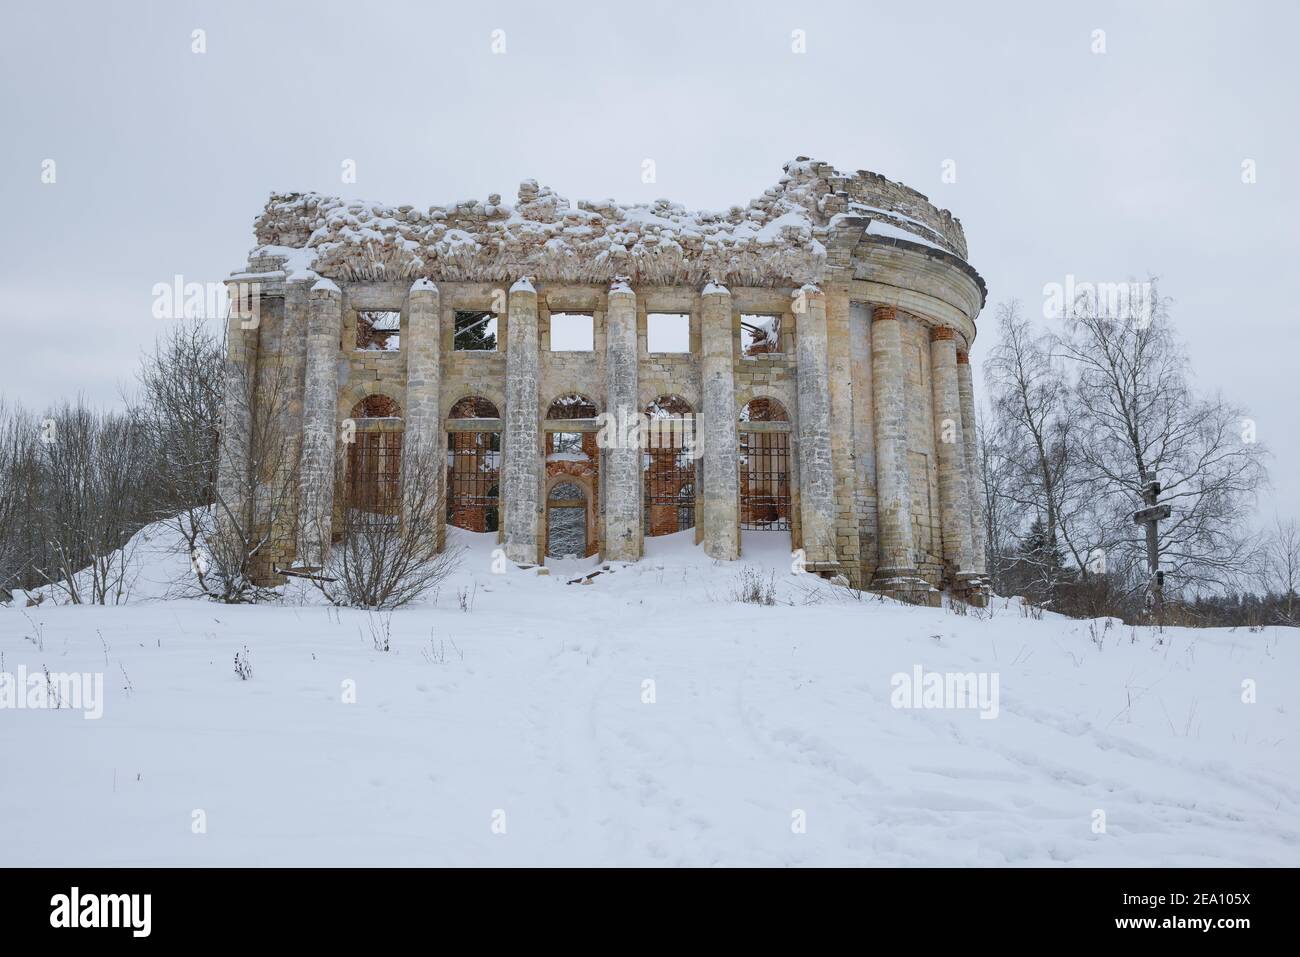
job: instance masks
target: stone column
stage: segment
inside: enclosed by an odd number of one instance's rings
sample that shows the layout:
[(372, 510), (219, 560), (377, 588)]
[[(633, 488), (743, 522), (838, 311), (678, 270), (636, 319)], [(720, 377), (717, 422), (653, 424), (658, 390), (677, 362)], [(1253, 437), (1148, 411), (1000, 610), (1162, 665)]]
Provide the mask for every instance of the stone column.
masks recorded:
[(432, 485), (430, 491), (436, 504), (434, 518), (439, 546), (444, 542), (445, 504), (442, 499), (446, 467), (446, 443), (443, 437), (440, 407), (440, 294), (435, 284), (427, 278), (420, 278), (411, 286), (408, 299), (407, 374), (403, 445), (404, 468), (403, 481), (405, 490), (413, 480)]
[(940, 516), (943, 545), (943, 556), (954, 587), (973, 577), (971, 524), (969, 514), (970, 501), (966, 480), (963, 418), (959, 395), (955, 334), (949, 326), (937, 326), (930, 329), (930, 343), (934, 423), (939, 477)]
[(972, 571), (981, 576), (987, 575), (986, 541), (983, 488), (979, 463), (972, 377), (968, 351), (959, 348), (956, 353), (956, 369), (963, 428), (963, 449), (968, 493), (970, 501), (969, 512), (972, 534)]
[(869, 396), (855, 400), (855, 391), (870, 386), (855, 380), (854, 355), (855, 334), (851, 324), (852, 309), (849, 284), (841, 280), (825, 284), (827, 339), (828, 377), (830, 396), (830, 438), (835, 507), (836, 560), (853, 587), (864, 587), (860, 527), (863, 523), (858, 501), (858, 490), (869, 485), (869, 481), (859, 482), (859, 465), (855, 451), (855, 406), (870, 407)]
[(251, 537), (253, 520), (248, 492), (251, 478), (250, 451), (253, 405), (255, 401), (260, 323), (257, 318), (241, 316), (238, 310), (231, 310), (227, 331), (228, 350), (224, 368), (224, 385), (217, 482), (218, 494), (222, 507), (218, 509), (218, 520), (224, 533)]
[(738, 499), (739, 493), (737, 463), (738, 450), (737, 411), (735, 407), (732, 308), (729, 289), (711, 281), (703, 290), (701, 301), (701, 366), (703, 389), (702, 411), (704, 432), (696, 441), (703, 441), (703, 472), (704, 480), (702, 510), (703, 544), (705, 553), (714, 559), (733, 560), (739, 557)]
[[(628, 436), (621, 427), (612, 431), (618, 438), (606, 452), (604, 471), (605, 493), (605, 560), (636, 561), (641, 555), (642, 529), (640, 497), (641, 449), (628, 441), (635, 434)], [(607, 296), (606, 410), (619, 423), (636, 421), (638, 413), (638, 352), (636, 298), (632, 289), (622, 280), (615, 280)]]
[(538, 391), (539, 361), (537, 294), (529, 278), (523, 277), (509, 291), (506, 367), (506, 404), (503, 442), (504, 450), (501, 491), (505, 554), (510, 561), (531, 565), (540, 561), (539, 546), (540, 507), (539, 492), (541, 482), (540, 463)]
[(299, 564), (318, 566), (324, 562), (330, 545), (335, 478), (339, 356), (342, 320), (341, 293), (337, 285), (327, 278), (320, 278), (311, 288), (309, 299), (302, 427), (303, 431), (300, 483), (299, 518), (300, 529)]
[(800, 291), (804, 308), (795, 311), (798, 409), (798, 443), (802, 544), (808, 563), (832, 562), (836, 559), (835, 526), (834, 473), (831, 460), (830, 407), (826, 298), (821, 289), (813, 285), (805, 285)]
[(894, 307), (878, 305), (874, 310), (871, 334), (873, 405), (875, 415), (877, 508), (880, 556), (876, 576), (876, 582), (887, 585), (891, 580), (916, 576), (913, 552), (910, 489), (908, 479), (905, 386), (901, 331)]

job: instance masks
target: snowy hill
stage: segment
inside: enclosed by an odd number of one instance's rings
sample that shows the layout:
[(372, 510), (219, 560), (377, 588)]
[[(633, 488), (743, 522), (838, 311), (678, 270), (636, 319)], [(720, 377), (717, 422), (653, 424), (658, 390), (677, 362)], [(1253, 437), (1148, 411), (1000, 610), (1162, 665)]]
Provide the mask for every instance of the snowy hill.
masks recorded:
[[(744, 561), (714, 564), (683, 535), (649, 540), (646, 560), (567, 585), (600, 565), (590, 560), (554, 563), (548, 577), (513, 568), (493, 575), (489, 537), (459, 534), (465, 561), (434, 601), (387, 616), (329, 609), (298, 592), (280, 605), (228, 607), (194, 600), (154, 600), (122, 607), (53, 606), (0, 608), (0, 672), (103, 674), (102, 718), (67, 707), (0, 709), (0, 748), (15, 759), (0, 779), (1, 865), (449, 864), (946, 865), (1300, 865), (1300, 726), (1287, 694), (1300, 680), (1300, 643), (1290, 630), (1166, 630), (1023, 615), (1018, 602), (998, 599), (987, 613), (904, 607), (791, 573), (784, 542), (746, 535)], [(935, 702), (908, 683), (970, 675), (985, 693), (974, 708), (895, 707)], [(775, 584), (776, 605), (741, 604), (733, 597), (759, 567)], [(166, 562), (151, 550), (145, 581), (167, 580)], [(232, 665), (246, 647), (253, 676), (240, 681)]]

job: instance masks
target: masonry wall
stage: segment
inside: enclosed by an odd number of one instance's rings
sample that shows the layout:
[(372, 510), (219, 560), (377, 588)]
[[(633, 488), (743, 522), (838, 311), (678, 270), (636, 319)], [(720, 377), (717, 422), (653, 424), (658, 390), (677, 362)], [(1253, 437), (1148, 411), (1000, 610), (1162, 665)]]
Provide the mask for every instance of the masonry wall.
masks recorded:
[[(861, 360), (855, 358), (854, 311), (848, 288), (840, 284), (827, 284), (825, 299), (828, 358), (827, 368), (830, 397), (829, 423), (834, 487), (834, 520), (836, 556), (842, 567), (842, 574), (852, 582), (869, 581), (874, 565), (874, 548), (870, 560), (864, 558), (862, 532), (865, 523), (874, 523), (874, 511), (864, 507), (866, 490), (864, 473), (857, 463), (856, 375)], [(870, 385), (868, 381), (865, 393), (869, 410)]]
[[(828, 403), (821, 412), (829, 438), (832, 547), (828, 566), (861, 588), (870, 584), (881, 563), (873, 368), (873, 310), (877, 304), (859, 299), (847, 284), (828, 284), (824, 297), (825, 349), (801, 353), (824, 363)], [(590, 466), (546, 462), (546, 411), (555, 398), (574, 393), (588, 397), (599, 412), (607, 411), (607, 288), (589, 285), (537, 283), (537, 448), (505, 452), (537, 456), (538, 534), (545, 536), (548, 493), (557, 482), (573, 479), (586, 494), (588, 538), (592, 551), (604, 551), (606, 480), (601, 464), (605, 455), (587, 434), (582, 446), (592, 446)], [(788, 414), (791, 548), (805, 547), (800, 435), (816, 434), (801, 427), (798, 316), (792, 304), (798, 290), (741, 287), (728, 290), (734, 417), (752, 398), (776, 398)], [(410, 322), (409, 282), (341, 282), (336, 417), (340, 424), (364, 396), (389, 395), (405, 410)], [(930, 344), (931, 318), (898, 310), (904, 417), (907, 485), (911, 497), (910, 535), (916, 575), (931, 585), (945, 585), (944, 521), (941, 513)], [(641, 411), (658, 396), (677, 395), (697, 413), (704, 413), (704, 304), (699, 290), (652, 286), (635, 289), (637, 400)], [(498, 284), (443, 282), (436, 285), (440, 351), (439, 404), (445, 442), (446, 417), (457, 400), (478, 395), (495, 404), (503, 420), (482, 424), (484, 430), (505, 431), (509, 310), (498, 310), (496, 351), (455, 351), (455, 312), (499, 309), (506, 291)], [(286, 371), (291, 387), (283, 427), (295, 436), (303, 433), (308, 304), (306, 283), (289, 283), (283, 299), (267, 299), (257, 337), (258, 380), (264, 387), (277, 367)], [(363, 310), (391, 310), (401, 313), (401, 349), (391, 352), (356, 349), (357, 312)], [(690, 353), (648, 353), (647, 315), (655, 312), (688, 313)], [(593, 317), (593, 349), (588, 352), (551, 352), (551, 316), (560, 311), (588, 313)], [(748, 313), (781, 315), (780, 350), (747, 359), (741, 355), (741, 315)], [(291, 528), (286, 527), (265, 559), (269, 571), (296, 558)], [(704, 489), (697, 477), (695, 515), (698, 542), (701, 534)]]
[[(637, 318), (639, 407), (644, 410), (657, 397), (674, 394), (685, 400), (696, 413), (700, 411), (702, 398), (700, 386), (701, 366), (700, 298), (697, 291), (675, 287), (650, 287), (637, 289)], [(648, 318), (649, 313), (686, 313), (689, 317), (689, 353), (650, 353), (648, 346)]]
[[(290, 471), (300, 448), (304, 405), (303, 388), (306, 342), (297, 323), (306, 321), (306, 289), (300, 286), (289, 288), (284, 296), (264, 297), (260, 303), (257, 329), (244, 333), (255, 346), (256, 370), (254, 379), (259, 399), (277, 391), (281, 395), (266, 412), (272, 414), (288, 439), (289, 454), (275, 472), (264, 472), (257, 477), (264, 485), (272, 487), (297, 481)], [(293, 511), (273, 513), (266, 498), (260, 498), (252, 516), (253, 529), (258, 536), (269, 536), (270, 542), (253, 561), (253, 574), (265, 580), (276, 580), (275, 568), (290, 565), (296, 553), (295, 526), (296, 515)]]
[[(442, 371), (441, 404), (444, 417), (458, 399), (476, 395), (489, 399), (504, 415), (505, 401), (506, 359), (505, 346), (509, 324), (508, 312), (504, 307), (505, 289), (498, 285), (466, 283), (439, 283), (441, 322), (440, 326)], [(481, 311), (493, 309), (495, 303), (501, 305), (497, 315), (497, 351), (454, 351), (454, 319), (457, 311)]]

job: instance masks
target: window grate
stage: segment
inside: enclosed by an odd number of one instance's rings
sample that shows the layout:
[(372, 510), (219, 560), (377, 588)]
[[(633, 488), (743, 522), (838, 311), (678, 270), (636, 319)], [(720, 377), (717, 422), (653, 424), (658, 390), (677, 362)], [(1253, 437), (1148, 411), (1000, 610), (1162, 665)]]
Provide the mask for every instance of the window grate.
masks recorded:
[(397, 515), (400, 508), (400, 490), (402, 431), (361, 431), (355, 434), (355, 441), (349, 445), (347, 465), (347, 502), (350, 508), (374, 515)]
[(741, 528), (748, 530), (790, 530), (791, 498), (789, 471), (789, 437), (787, 433), (773, 432), (740, 432), (740, 480)]
[(644, 529), (647, 536), (665, 535), (691, 528), (695, 526), (695, 461), (685, 446), (681, 431), (673, 430), (660, 434), (664, 447), (649, 448), (643, 454), (645, 489)]
[(501, 432), (449, 432), (448, 437), (447, 507), (447, 523), (474, 532), (493, 532), (499, 529), (499, 481)]

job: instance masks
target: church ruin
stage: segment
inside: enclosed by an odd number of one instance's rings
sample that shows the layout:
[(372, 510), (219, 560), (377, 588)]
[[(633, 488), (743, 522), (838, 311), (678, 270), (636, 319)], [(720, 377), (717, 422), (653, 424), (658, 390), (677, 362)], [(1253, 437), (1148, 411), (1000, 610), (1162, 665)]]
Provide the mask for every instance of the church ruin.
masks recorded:
[[(270, 520), (284, 527), (259, 560), (268, 581), (292, 564), (312, 564), (330, 547), (329, 515), (344, 507), (395, 513), (403, 479), (403, 460), (414, 444), (446, 450), (446, 469), (437, 471), (449, 526), (496, 535), (509, 561), (529, 567), (552, 555), (601, 555), (605, 561), (638, 561), (650, 537), (688, 531), (713, 559), (740, 560), (749, 532), (786, 536), (810, 571), (914, 601), (937, 602), (939, 588), (979, 601), (985, 565), (969, 350), (987, 290), (968, 258), (961, 222), (914, 190), (869, 172), (841, 173), (826, 164), (799, 157), (759, 199), (721, 213), (693, 212), (664, 200), (645, 205), (569, 201), (532, 181), (521, 183), (514, 205), (497, 196), (420, 210), (302, 194), (274, 194), (255, 224), (257, 247), (230, 280), (228, 394), (249, 382), (250, 402), (226, 404), (221, 483), (235, 496), (269, 378), (288, 394), (278, 423), (297, 445), (294, 507)], [(310, 532), (285, 516), (309, 507), (327, 517)]]

